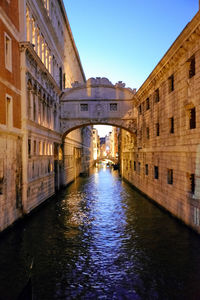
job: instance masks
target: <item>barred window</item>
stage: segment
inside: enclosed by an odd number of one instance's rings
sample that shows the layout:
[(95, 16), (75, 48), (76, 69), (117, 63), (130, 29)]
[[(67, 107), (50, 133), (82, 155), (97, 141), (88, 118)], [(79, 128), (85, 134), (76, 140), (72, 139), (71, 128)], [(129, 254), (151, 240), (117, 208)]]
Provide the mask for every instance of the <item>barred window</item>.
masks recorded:
[(168, 176), (167, 174), (167, 180), (168, 184), (173, 184), (173, 169), (168, 169), (168, 174), (167, 172)]
[(169, 88), (169, 93), (173, 91), (174, 91), (174, 75), (173, 74), (168, 78)]
[(195, 174), (190, 174), (190, 178), (189, 176), (190, 182), (190, 193), (193, 194), (195, 193)]
[(157, 179), (159, 178), (159, 171), (158, 166), (154, 166), (154, 178)]
[(88, 104), (80, 104), (80, 110), (83, 111), (88, 111)]
[(156, 89), (155, 94), (155, 102), (159, 102), (160, 99), (159, 94), (159, 89)]
[(148, 97), (146, 100), (146, 110), (149, 110), (150, 108), (150, 101)]
[(192, 129), (196, 128), (196, 112), (195, 107), (191, 109), (190, 110), (189, 114), (190, 113), (189, 117), (190, 115), (189, 123), (190, 129)]
[(160, 134), (160, 128), (159, 123), (156, 123), (156, 136), (159, 136)]
[(117, 111), (117, 103), (110, 103), (110, 111)]
[(195, 74), (195, 59), (194, 55), (191, 59), (190, 57), (189, 64), (190, 62), (189, 71), (189, 78), (192, 78)]
[(170, 133), (174, 133), (174, 118), (172, 117), (169, 119), (170, 123)]
[(148, 175), (148, 164), (145, 164), (145, 175)]
[(149, 127), (147, 127), (146, 130), (146, 136), (148, 140), (149, 138)]

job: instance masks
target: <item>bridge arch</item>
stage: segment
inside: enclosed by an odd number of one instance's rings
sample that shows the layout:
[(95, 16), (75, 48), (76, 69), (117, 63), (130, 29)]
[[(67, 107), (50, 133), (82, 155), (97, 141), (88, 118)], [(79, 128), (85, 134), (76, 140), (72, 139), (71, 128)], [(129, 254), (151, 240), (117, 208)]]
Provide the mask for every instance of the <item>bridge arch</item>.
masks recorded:
[(137, 115), (136, 106), (135, 89), (125, 88), (125, 84), (119, 82), (114, 85), (106, 78), (91, 78), (87, 80), (87, 82), (82, 84), (77, 82), (73, 84), (72, 88), (66, 89), (61, 98), (61, 128), (63, 137), (73, 130), (84, 126), (97, 125), (109, 125), (119, 127), (135, 134), (137, 125), (136, 120)]

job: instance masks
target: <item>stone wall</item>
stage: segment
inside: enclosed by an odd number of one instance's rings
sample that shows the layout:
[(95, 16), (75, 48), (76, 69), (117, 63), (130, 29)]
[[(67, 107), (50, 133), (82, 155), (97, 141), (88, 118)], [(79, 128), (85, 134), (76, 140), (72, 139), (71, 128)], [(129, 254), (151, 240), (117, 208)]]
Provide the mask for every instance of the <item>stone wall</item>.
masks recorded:
[(11, 224), (18, 218), (22, 215), (22, 166), (21, 139), (14, 135), (9, 135), (1, 133), (0, 136), (0, 231), (4, 229)]
[(64, 145), (64, 165), (63, 180), (63, 184), (66, 185), (73, 181), (77, 177), (81, 174), (87, 174), (93, 165), (92, 148), (92, 128), (88, 127), (83, 128), (74, 130), (68, 134), (65, 138)]
[(122, 176), (143, 192), (177, 217), (200, 233), (200, 195), (199, 191), (200, 187), (200, 155), (199, 151), (200, 125), (199, 117), (200, 113), (200, 26), (200, 13), (198, 12), (174, 43), (141, 87), (136, 93), (138, 113), (137, 124), (137, 136), (132, 136), (128, 133), (122, 130), (121, 149)]

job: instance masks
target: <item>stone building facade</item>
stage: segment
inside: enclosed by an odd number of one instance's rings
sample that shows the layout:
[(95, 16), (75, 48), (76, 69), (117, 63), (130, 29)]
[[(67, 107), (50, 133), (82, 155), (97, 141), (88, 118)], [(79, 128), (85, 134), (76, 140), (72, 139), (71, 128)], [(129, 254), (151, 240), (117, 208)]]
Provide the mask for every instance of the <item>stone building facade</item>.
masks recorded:
[(94, 160), (93, 157), (92, 133), (92, 129), (89, 125), (80, 129), (77, 129), (69, 133), (66, 137), (64, 143), (64, 161), (63, 180), (63, 184), (66, 185), (82, 174), (88, 174), (93, 165)]
[[(80, 130), (71, 133), (64, 140), (60, 130), (60, 97), (65, 88), (70, 88), (72, 83), (76, 81), (85, 83), (85, 77), (80, 60), (73, 38), (66, 14), (64, 6), (62, 1), (42, 0), (33, 1), (29, 0), (20, 1), (21, 29), (20, 27), (21, 39), (20, 45), (21, 59), (22, 104), (23, 156), (23, 210), (26, 214), (46, 199), (53, 195), (56, 189), (59, 189), (61, 185), (66, 184), (73, 180), (79, 173), (79, 162), (77, 159), (72, 165), (75, 170), (71, 174), (67, 171), (71, 164), (71, 160), (69, 160), (69, 167), (64, 160), (68, 152), (72, 152), (79, 156), (84, 140)], [(66, 147), (69, 143), (70, 139), (70, 146)]]
[(22, 143), (21, 120), (21, 96), (20, 73), (20, 60), (19, 43), (20, 39), (19, 24), (19, 13), (18, 0), (9, 1), (5, 0), (0, 1), (0, 85), (0, 231), (10, 225), (17, 218), (21, 215), (22, 187)]
[[(85, 151), (90, 153), (90, 146), (92, 130), (90, 127), (76, 130), (64, 137), (60, 127), (60, 98), (64, 90), (71, 87), (73, 82), (77, 81), (84, 84), (86, 80), (64, 7), (63, 1), (43, 0), (15, 0), (11, 1), (2, 0), (0, 4), (0, 61), (1, 65), (0, 72), (0, 201), (0, 231), (8, 226), (25, 213), (29, 212), (55, 193), (55, 190), (59, 189), (61, 185), (66, 184), (75, 179), (83, 169), (90, 165), (90, 161), (83, 161), (81, 155)], [(72, 153), (76, 158), (73, 163), (73, 172), (66, 171), (69, 167), (64, 160), (67, 153)], [(70, 143), (70, 147), (66, 147)]]
[(93, 158), (95, 161), (99, 159), (100, 155), (100, 138), (98, 134), (98, 130), (95, 128), (93, 128)]
[(137, 119), (137, 135), (132, 135), (122, 129), (121, 136), (121, 170), (123, 177), (144, 193), (177, 217), (200, 233), (200, 148), (199, 144), (200, 132), (200, 37), (200, 14), (199, 11), (182, 32), (146, 80), (136, 93), (138, 114)]

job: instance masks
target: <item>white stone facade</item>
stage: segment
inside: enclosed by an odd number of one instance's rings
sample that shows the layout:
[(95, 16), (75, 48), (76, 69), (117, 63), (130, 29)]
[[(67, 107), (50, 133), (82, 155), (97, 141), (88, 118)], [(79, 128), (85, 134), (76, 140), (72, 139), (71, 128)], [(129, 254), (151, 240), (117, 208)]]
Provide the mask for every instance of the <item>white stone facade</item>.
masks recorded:
[[(66, 184), (73, 180), (79, 174), (78, 170), (71, 172), (64, 173), (69, 166), (64, 163), (66, 148), (68, 153), (74, 152), (77, 146), (81, 148), (83, 144), (83, 137), (76, 132), (72, 132), (68, 142), (71, 138), (70, 147), (67, 147), (63, 147), (63, 138), (60, 128), (60, 96), (63, 90), (67, 87), (71, 87), (72, 82), (77, 81), (84, 82), (85, 78), (76, 47), (74, 43), (70, 28), (62, 1), (54, 1), (48, 0), (42, 1), (20, 0), (21, 30), (21, 44), (20, 42), (21, 58), (22, 107), (23, 153), (23, 212), (27, 213), (51, 196), (59, 189), (61, 185)], [(65, 139), (64, 145), (68, 145)]]

